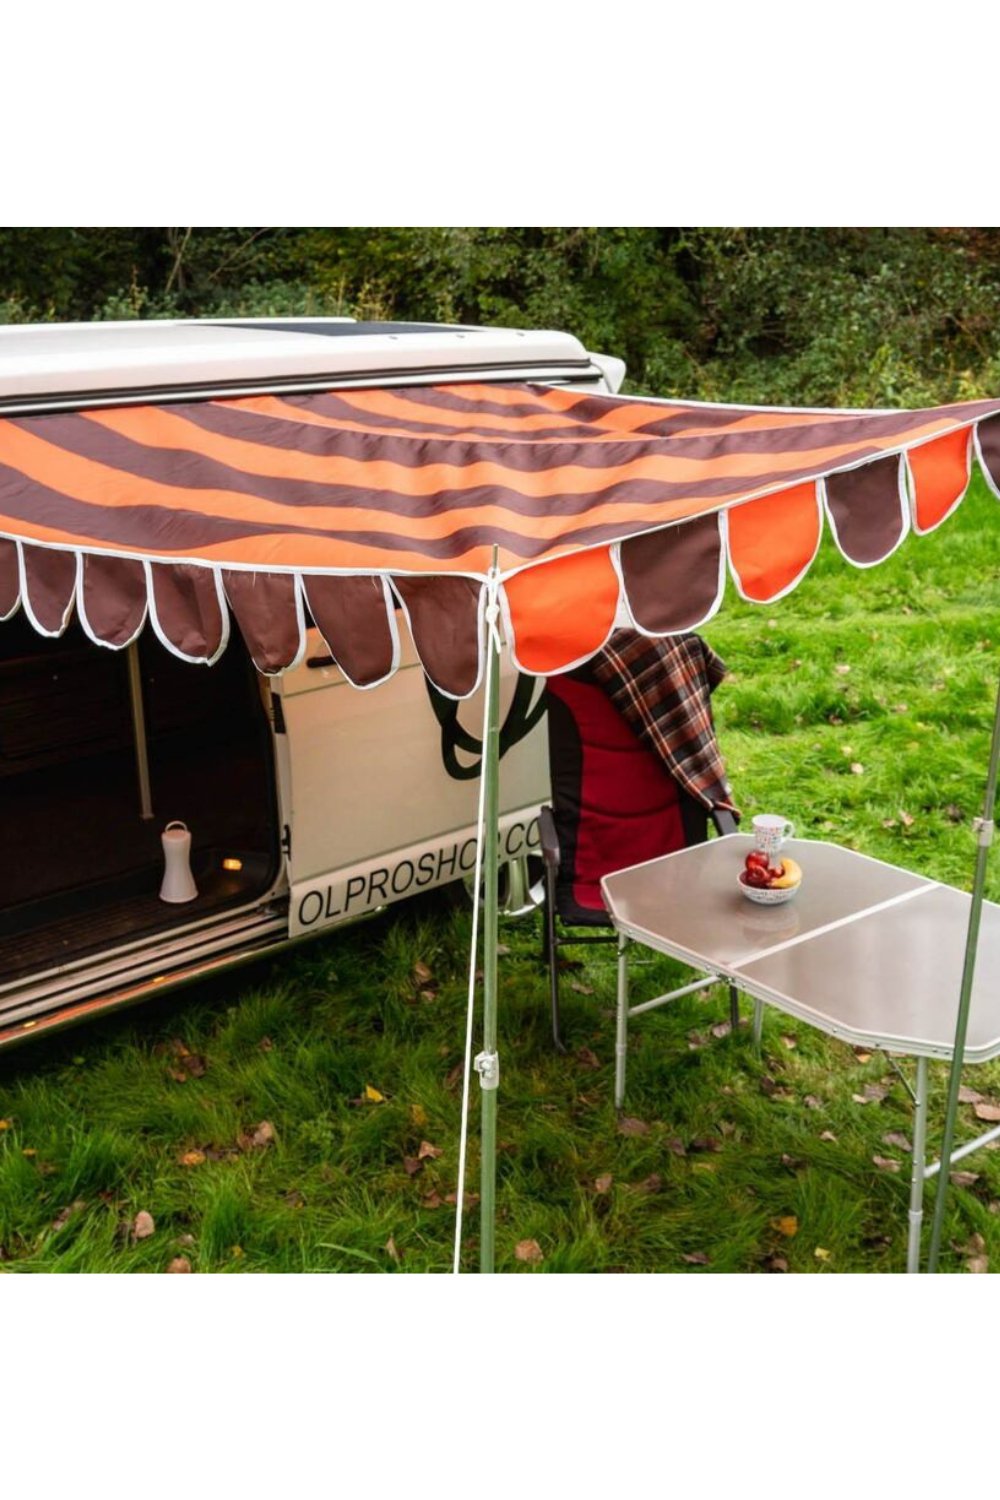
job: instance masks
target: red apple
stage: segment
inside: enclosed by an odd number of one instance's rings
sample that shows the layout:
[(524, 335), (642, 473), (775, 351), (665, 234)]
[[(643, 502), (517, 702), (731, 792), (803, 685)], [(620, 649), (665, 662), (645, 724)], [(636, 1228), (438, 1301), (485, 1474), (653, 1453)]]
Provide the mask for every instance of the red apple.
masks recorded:
[(754, 866), (758, 866), (766, 869), (769, 864), (769, 856), (760, 850), (752, 850), (746, 857), (745, 866), (748, 870)]
[(766, 887), (769, 883), (769, 877), (767, 869), (759, 864), (755, 864), (746, 869), (743, 878), (746, 885), (757, 888)]
[(780, 862), (775, 865), (769, 865), (766, 870), (767, 884), (769, 885), (774, 881), (780, 879), (784, 874), (784, 864)]

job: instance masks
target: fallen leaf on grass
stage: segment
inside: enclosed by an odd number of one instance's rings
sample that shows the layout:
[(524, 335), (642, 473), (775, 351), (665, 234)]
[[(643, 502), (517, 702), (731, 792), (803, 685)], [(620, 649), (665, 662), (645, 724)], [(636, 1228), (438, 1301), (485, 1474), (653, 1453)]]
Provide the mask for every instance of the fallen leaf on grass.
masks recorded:
[(191, 1273), (192, 1269), (191, 1264), (187, 1257), (179, 1256), (171, 1260), (166, 1269), (166, 1273), (183, 1274)]
[(262, 1120), (252, 1131), (251, 1142), (254, 1147), (263, 1148), (273, 1143), (275, 1136), (273, 1125), (268, 1120)]
[(831, 1130), (825, 1130), (820, 1133), (819, 1139), (824, 1141), (837, 1143), (838, 1138)]
[(134, 1242), (146, 1239), (153, 1235), (155, 1231), (155, 1222), (152, 1216), (148, 1211), (142, 1210), (137, 1213), (132, 1225), (132, 1237)]
[(805, 1095), (802, 1102), (806, 1107), (813, 1110), (823, 1109), (823, 1104), (821, 1099), (814, 1095)]
[(712, 1036), (718, 1039), (724, 1038), (730, 1034), (732, 1027), (730, 1021), (724, 1021), (715, 1024), (711, 1028), (711, 1032)]
[(949, 1173), (949, 1179), (952, 1184), (957, 1187), (972, 1187), (979, 1179), (980, 1174), (972, 1172), (959, 1170), (955, 1171)]
[(715, 1136), (704, 1136), (696, 1138), (690, 1142), (689, 1150), (698, 1153), (716, 1153), (722, 1150), (722, 1142)]
[(782, 1034), (779, 1039), (785, 1048), (791, 1050), (797, 1048), (797, 1038), (791, 1034)]
[(23, 1157), (32, 1158), (37, 1155), (37, 1148), (22, 1148), (21, 1153)]
[(653, 1173), (644, 1179), (636, 1183), (626, 1184), (626, 1190), (633, 1193), (651, 1194), (659, 1192), (662, 1188), (662, 1178), (658, 1173)]
[(908, 828), (914, 825), (915, 818), (907, 812), (903, 810), (899, 810), (899, 818), (903, 825)]
[(598, 1176), (594, 1181), (593, 1187), (595, 1192), (599, 1195), (607, 1194), (610, 1190), (613, 1182), (613, 1177), (611, 1173), (605, 1173)]
[(684, 1142), (679, 1138), (674, 1137), (666, 1142), (666, 1149), (673, 1154), (679, 1157), (685, 1157), (687, 1153), (687, 1148)]
[(805, 1163), (803, 1159), (794, 1157), (787, 1153), (781, 1155), (781, 1164), (789, 1170), (796, 1171), (804, 1167)]
[(793, 1215), (786, 1215), (770, 1220), (770, 1227), (786, 1237), (794, 1237), (798, 1232), (799, 1226), (797, 1216)]
[(282, 1201), (289, 1207), (295, 1209), (302, 1209), (305, 1205), (305, 1199), (303, 1195), (300, 1191), (294, 1189), (284, 1193)]
[(421, 1140), (418, 1150), (418, 1159), (423, 1160), (428, 1158), (435, 1159), (440, 1157), (443, 1153), (443, 1149), (436, 1146), (426, 1140)]
[(410, 1108), (410, 1121), (412, 1125), (419, 1128), (427, 1125), (427, 1114), (423, 1107), (419, 1104), (413, 1104)]
[(274, 1044), (270, 1037), (265, 1035), (260, 1040), (258, 1044), (259, 1049), (263, 1052), (270, 1052), (273, 1048)]
[(370, 1085), (366, 1084), (363, 1093), (363, 1098), (365, 1102), (378, 1104), (386, 1101), (386, 1096), (377, 1089)]
[(515, 1256), (518, 1261), (529, 1264), (540, 1264), (544, 1259), (543, 1253), (537, 1241), (530, 1239), (519, 1241), (515, 1248)]
[(433, 983), (433, 975), (431, 970), (427, 964), (418, 959), (413, 966), (413, 976), (419, 986), (424, 987)]
[(182, 1166), (191, 1167), (203, 1164), (206, 1160), (205, 1152), (195, 1149), (183, 1153), (179, 1158), (179, 1162)]
[(575, 992), (586, 995), (591, 995), (595, 992), (592, 987), (578, 980), (570, 980), (570, 988)]
[[(467, 1210), (473, 1208), (479, 1204), (480, 1200), (480, 1195), (466, 1190), (463, 1194), (463, 1210)], [(444, 1202), (453, 1206), (457, 1206), (457, 1191), (453, 1191), (445, 1196)]]
[(863, 775), (865, 769), (863, 764), (859, 762), (853, 762), (850, 766), (851, 773), (855, 775)]
[(697, 1050), (707, 1045), (707, 1037), (697, 1032), (693, 1032), (688, 1035), (688, 1044), (689, 1050)]
[(11, 1128), (11, 1121), (7, 1119), (0, 1119), (0, 1131), (5, 1131)]
[(413, 1177), (423, 1169), (423, 1161), (416, 1157), (404, 1156), (403, 1161), (404, 1169), (408, 1176)]
[(975, 1104), (982, 1102), (984, 1098), (983, 1095), (965, 1085), (960, 1085), (958, 1093), (958, 1103)]
[(966, 1271), (972, 1273), (987, 1273), (989, 1264), (987, 1256), (983, 1255), (970, 1258), (966, 1263)]
[(421, 1199), (422, 1206), (428, 1209), (435, 1209), (440, 1208), (444, 1200), (436, 1190), (432, 1190)]
[(886, 1158), (879, 1155), (873, 1155), (872, 1160), (879, 1169), (887, 1172), (898, 1173), (901, 1165), (899, 1161), (890, 1158)]
[(819, 1246), (814, 1248), (814, 1257), (822, 1262), (830, 1261), (832, 1253), (829, 1249)]
[(57, 1231), (64, 1227), (70, 1219), (86, 1207), (85, 1200), (78, 1199), (69, 1205), (63, 1208), (52, 1222), (51, 1229)]
[(872, 1053), (864, 1049), (855, 1049), (855, 1056), (858, 1063), (864, 1064), (870, 1061), (872, 1056)]
[(401, 1255), (395, 1242), (394, 1238), (391, 1234), (383, 1248), (390, 1258), (398, 1265), (401, 1261)]
[(985, 1100), (975, 1104), (974, 1111), (977, 1118), (985, 1122), (1000, 1122), (1000, 1105), (991, 1101)]
[(586, 1046), (582, 1046), (575, 1052), (575, 1059), (580, 1066), (589, 1070), (594, 1070), (600, 1068), (601, 1064), (599, 1059), (592, 1049)]
[(244, 1257), (245, 1253), (241, 1245), (237, 1244), (231, 1247), (230, 1253), (232, 1258), (239, 1259)]
[(886, 1133), (881, 1137), (884, 1144), (895, 1147), (903, 1151), (908, 1152), (912, 1152), (912, 1144), (906, 1135), (899, 1132), (892, 1131)]
[(770, 1273), (788, 1273), (788, 1262), (786, 1258), (776, 1254), (766, 1256), (763, 1262), (764, 1270)]
[(629, 1137), (645, 1136), (649, 1133), (650, 1127), (647, 1122), (631, 1117), (623, 1117), (618, 1122), (617, 1129), (620, 1134)]
[(687, 1253), (682, 1255), (682, 1260), (687, 1264), (708, 1266), (711, 1262), (709, 1257), (705, 1252), (697, 1251), (698, 1252)]
[(834, 672), (838, 675), (848, 675), (851, 671), (851, 665), (844, 663), (836, 663), (834, 666)]
[(886, 1096), (888, 1092), (888, 1087), (881, 1084), (869, 1083), (864, 1085), (863, 1091), (860, 1095), (856, 1093), (851, 1096), (853, 1102), (863, 1105), (881, 1102)]

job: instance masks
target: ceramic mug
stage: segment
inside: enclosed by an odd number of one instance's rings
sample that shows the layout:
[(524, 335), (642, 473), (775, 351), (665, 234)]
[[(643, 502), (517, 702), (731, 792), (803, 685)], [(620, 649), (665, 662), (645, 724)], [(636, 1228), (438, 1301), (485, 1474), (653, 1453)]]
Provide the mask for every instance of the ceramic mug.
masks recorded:
[(777, 815), (768, 814), (754, 816), (752, 823), (756, 848), (771, 857), (779, 853), (786, 839), (794, 835), (794, 824), (789, 820)]

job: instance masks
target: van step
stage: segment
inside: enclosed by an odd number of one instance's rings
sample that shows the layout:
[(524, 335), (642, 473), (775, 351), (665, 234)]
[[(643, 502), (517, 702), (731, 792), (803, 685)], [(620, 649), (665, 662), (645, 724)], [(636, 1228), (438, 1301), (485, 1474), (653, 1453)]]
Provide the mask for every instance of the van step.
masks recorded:
[(134, 939), (155, 936), (249, 902), (266, 887), (267, 858), (245, 855), (243, 870), (237, 873), (218, 869), (199, 877), (199, 894), (194, 901), (172, 906), (161, 901), (155, 891), (138, 889), (128, 893), (120, 889), (102, 895), (101, 890), (84, 892), (73, 912), (54, 912), (51, 920), (43, 921), (34, 909), (19, 932), (16, 908), (8, 910), (0, 930), (0, 987), (37, 973), (60, 967), (74, 960), (109, 952)]

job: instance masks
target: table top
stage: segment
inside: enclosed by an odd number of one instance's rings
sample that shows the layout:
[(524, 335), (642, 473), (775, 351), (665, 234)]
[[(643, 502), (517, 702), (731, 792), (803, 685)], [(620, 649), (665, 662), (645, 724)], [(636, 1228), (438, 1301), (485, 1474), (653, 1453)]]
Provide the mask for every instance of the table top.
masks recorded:
[[(803, 882), (791, 901), (779, 906), (757, 906), (742, 894), (737, 880), (753, 838), (734, 833), (604, 877), (604, 901), (618, 930), (646, 946), (733, 981), (745, 991), (843, 1040), (903, 1054), (948, 1058), (952, 1051), (970, 903), (968, 894), (832, 843), (792, 838), (784, 848), (803, 868)], [(984, 901), (965, 1057), (969, 1063), (1000, 1057), (1000, 906)]]

